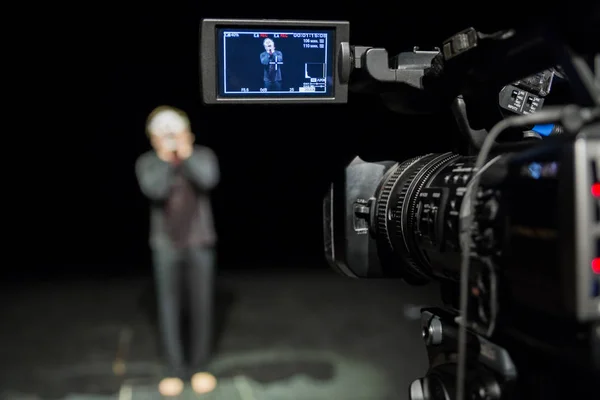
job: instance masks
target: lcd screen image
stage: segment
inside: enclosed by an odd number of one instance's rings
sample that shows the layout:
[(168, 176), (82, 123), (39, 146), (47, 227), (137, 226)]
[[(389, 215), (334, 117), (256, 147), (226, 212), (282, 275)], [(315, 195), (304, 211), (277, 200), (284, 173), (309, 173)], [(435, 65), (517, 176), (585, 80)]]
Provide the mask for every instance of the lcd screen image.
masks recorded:
[(217, 30), (218, 41), (217, 46), (218, 59), (219, 97), (254, 97), (258, 96), (273, 97), (333, 97), (334, 30), (278, 30), (270, 29), (264, 30), (231, 28)]

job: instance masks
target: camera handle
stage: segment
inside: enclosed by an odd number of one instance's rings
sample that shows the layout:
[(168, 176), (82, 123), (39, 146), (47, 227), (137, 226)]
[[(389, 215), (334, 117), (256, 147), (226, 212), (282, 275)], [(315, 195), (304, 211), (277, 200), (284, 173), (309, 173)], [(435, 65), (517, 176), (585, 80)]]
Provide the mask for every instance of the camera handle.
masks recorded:
[[(410, 52), (401, 53), (391, 59), (385, 49), (366, 46), (354, 46), (347, 42), (340, 43), (337, 56), (339, 82), (349, 85), (349, 89), (355, 92), (380, 94), (386, 105), (393, 111), (408, 114), (428, 114), (446, 108), (460, 95), (473, 95), (486, 90), (490, 92), (535, 73), (560, 64), (570, 80), (578, 105), (586, 107), (600, 107), (600, 81), (588, 64), (587, 56), (593, 55), (595, 65), (600, 64), (599, 56), (600, 46), (594, 43), (577, 51), (571, 46), (580, 36), (566, 38), (547, 28), (533, 27), (528, 29), (502, 31), (491, 34), (484, 34), (471, 27), (453, 35), (432, 51), (421, 51), (416, 47)], [(580, 21), (579, 26), (587, 25)]]

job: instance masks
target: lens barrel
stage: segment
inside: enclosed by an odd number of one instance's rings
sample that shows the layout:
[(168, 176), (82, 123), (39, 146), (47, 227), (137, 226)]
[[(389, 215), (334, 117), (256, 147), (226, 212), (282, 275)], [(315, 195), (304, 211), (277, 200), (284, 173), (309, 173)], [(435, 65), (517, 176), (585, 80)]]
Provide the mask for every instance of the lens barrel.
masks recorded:
[(378, 241), (393, 254), (392, 260), (402, 266), (404, 270), (402, 274), (415, 283), (425, 283), (436, 277), (459, 279), (460, 252), (458, 219), (460, 207), (467, 186), (473, 174), (474, 158), (445, 153), (419, 156), (397, 164), (391, 168), (381, 182), (377, 193), (375, 215), (376, 225), (375, 229)]

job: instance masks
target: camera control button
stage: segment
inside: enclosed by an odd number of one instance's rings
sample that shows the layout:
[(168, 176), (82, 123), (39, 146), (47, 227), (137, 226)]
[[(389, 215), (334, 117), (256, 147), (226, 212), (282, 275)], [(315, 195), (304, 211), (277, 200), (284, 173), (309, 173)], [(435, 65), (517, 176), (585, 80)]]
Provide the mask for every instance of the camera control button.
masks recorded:
[(360, 205), (356, 206), (355, 211), (357, 215), (369, 215), (370, 211), (369, 207), (367, 206), (361, 205), (363, 206)]
[(355, 202), (353, 212), (354, 210), (354, 230), (357, 232), (364, 232), (368, 231), (368, 222), (370, 214), (370, 209), (367, 205), (361, 204), (356, 204)]
[(456, 211), (456, 201), (457, 200), (453, 199), (452, 200), (451, 199), (449, 203), (450, 205), (450, 210), (455, 211)]

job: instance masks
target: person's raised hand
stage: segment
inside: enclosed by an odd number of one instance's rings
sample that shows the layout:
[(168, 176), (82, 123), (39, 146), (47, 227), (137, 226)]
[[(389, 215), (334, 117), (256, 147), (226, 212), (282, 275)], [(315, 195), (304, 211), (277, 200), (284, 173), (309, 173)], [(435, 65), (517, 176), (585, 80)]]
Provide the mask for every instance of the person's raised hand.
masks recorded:
[(176, 136), (177, 150), (177, 155), (180, 159), (184, 160), (188, 158), (192, 155), (193, 151), (193, 146), (194, 138), (192, 133), (188, 131), (180, 133)]
[(156, 135), (152, 135), (151, 139), (151, 143), (158, 157), (162, 160), (166, 162), (172, 162), (175, 156), (173, 150), (168, 147), (167, 142), (167, 138), (163, 136)]

